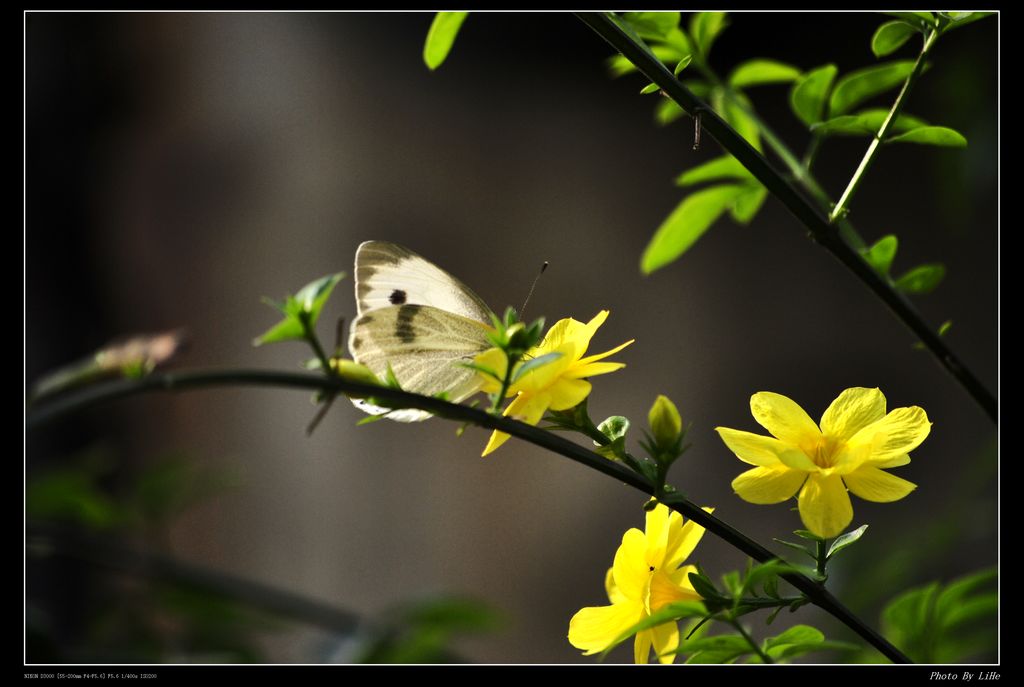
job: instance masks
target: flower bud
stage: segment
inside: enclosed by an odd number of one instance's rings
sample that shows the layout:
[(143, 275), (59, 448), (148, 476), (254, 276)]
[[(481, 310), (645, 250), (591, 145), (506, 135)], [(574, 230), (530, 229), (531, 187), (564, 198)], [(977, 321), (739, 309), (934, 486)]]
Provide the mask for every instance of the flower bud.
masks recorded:
[(649, 422), (652, 436), (658, 447), (666, 449), (675, 446), (682, 433), (682, 423), (680, 415), (674, 403), (667, 397), (660, 394), (649, 411)]

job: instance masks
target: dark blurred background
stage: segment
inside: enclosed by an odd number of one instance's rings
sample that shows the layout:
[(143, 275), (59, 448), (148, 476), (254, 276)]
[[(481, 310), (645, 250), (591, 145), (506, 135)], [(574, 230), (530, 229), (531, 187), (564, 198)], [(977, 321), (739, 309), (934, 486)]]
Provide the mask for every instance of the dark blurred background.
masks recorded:
[[(355, 247), (368, 238), (401, 242), (457, 275), (496, 310), (520, 304), (541, 261), (552, 263), (530, 304), (531, 316), (588, 318), (606, 307), (612, 314), (593, 343), (597, 351), (636, 337), (618, 357), (628, 368), (596, 381), (590, 404), (594, 418), (625, 413), (640, 427), (656, 393), (675, 399), (694, 443), (671, 477), (686, 494), (764, 543), (801, 525), (788, 507), (747, 505), (731, 493), (730, 481), (745, 468), (715, 437), (715, 425), (756, 430), (747, 402), (752, 391), (788, 394), (816, 417), (847, 386), (879, 386), (892, 407), (921, 405), (934, 423), (931, 436), (896, 473), (920, 487), (895, 505), (854, 500), (855, 522), (873, 525), (830, 580), (838, 594), (875, 625), (880, 603), (910, 585), (967, 573), (997, 561), (996, 431), (990, 421), (878, 300), (814, 243), (780, 204), (770, 199), (750, 227), (720, 221), (681, 261), (645, 279), (638, 261), (649, 236), (684, 194), (671, 183), (676, 174), (721, 153), (710, 138), (694, 153), (690, 119), (659, 128), (642, 77), (609, 78), (607, 45), (570, 14), (472, 14), (445, 65), (431, 74), (420, 57), (431, 14), (32, 13), (26, 19), (26, 384), (121, 335), (185, 327), (191, 344), (177, 366), (294, 369), (309, 353), (298, 343), (254, 349), (249, 342), (276, 320), (259, 297), (279, 297), (326, 273), (350, 269)], [(361, 414), (339, 402), (310, 439), (302, 431), (314, 412), (307, 393), (276, 389), (226, 388), (178, 395), (155, 394), (95, 407), (27, 435), (26, 479), (58, 502), (42, 520), (61, 516), (61, 488), (86, 505), (89, 535), (299, 594), (373, 619), (397, 605), (453, 594), (485, 601), (504, 618), (495, 632), (471, 632), (451, 647), (463, 659), (487, 662), (589, 662), (565, 640), (569, 617), (582, 606), (606, 604), (602, 579), (625, 529), (643, 524), (642, 494), (515, 439), (487, 459), (478, 458), (487, 434), (472, 427), (459, 439), (451, 423), (355, 425)], [(898, 233), (897, 273), (922, 262), (945, 262), (949, 276), (935, 293), (915, 299), (931, 323), (952, 319), (949, 344), (993, 391), (998, 383), (998, 19), (993, 16), (941, 39), (906, 111), (965, 134), (966, 150), (903, 145), (886, 148), (859, 191), (850, 217), (868, 241)], [(353, 661), (346, 638), (308, 623), (261, 618), (162, 593), (159, 610), (138, 579), (30, 542), (27, 571), (28, 661), (105, 660)], [(833, 61), (842, 73), (874, 63), (869, 39), (882, 18), (873, 14), (737, 13), (715, 45), (711, 62), (722, 75), (746, 58), (769, 57), (809, 69)], [(816, 173), (833, 198), (839, 196), (868, 141), (831, 139), (819, 154)], [(750, 89), (758, 111), (796, 151), (802, 151), (808, 136), (787, 106), (788, 86)], [(708, 535), (695, 556), (714, 575), (746, 564), (737, 552)], [(320, 335), (332, 339), (331, 321), (356, 312), (345, 280), (326, 309)], [(811, 610), (799, 618), (847, 640), (847, 632)], [(188, 633), (189, 611), (205, 619), (209, 643)], [(57, 521), (84, 521), (72, 506)]]

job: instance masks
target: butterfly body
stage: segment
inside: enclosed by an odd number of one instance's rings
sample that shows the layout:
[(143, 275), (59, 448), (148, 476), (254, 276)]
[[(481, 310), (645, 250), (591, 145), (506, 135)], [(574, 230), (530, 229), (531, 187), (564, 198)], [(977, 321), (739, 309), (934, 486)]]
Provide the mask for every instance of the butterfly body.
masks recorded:
[[(382, 378), (390, 367), (403, 389), (425, 395), (445, 394), (453, 402), (461, 401), (479, 390), (482, 382), (476, 372), (461, 365), (492, 346), (487, 336), (491, 329), (491, 311), (482, 300), (459, 280), (415, 253), (399, 245), (381, 241), (369, 241), (358, 246), (355, 263), (355, 289), (358, 316), (350, 331), (349, 348), (355, 361), (366, 366)], [(388, 418), (402, 421), (425, 420), (431, 414), (417, 410), (389, 411), (355, 398), (354, 403), (364, 411), (375, 414), (388, 413)]]

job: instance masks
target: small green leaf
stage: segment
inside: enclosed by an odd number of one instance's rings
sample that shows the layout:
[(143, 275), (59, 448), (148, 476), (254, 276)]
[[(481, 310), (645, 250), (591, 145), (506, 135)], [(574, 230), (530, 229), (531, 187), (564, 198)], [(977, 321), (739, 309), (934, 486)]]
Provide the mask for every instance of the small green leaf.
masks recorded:
[(867, 523), (856, 529), (841, 535), (834, 540), (829, 549), (826, 555), (826, 559), (830, 559), (835, 554), (854, 543), (862, 537), (868, 528)]
[(881, 58), (894, 52), (907, 42), (909, 38), (920, 31), (916, 25), (912, 25), (900, 20), (885, 22), (877, 29), (871, 40), (871, 48), (876, 57)]
[(692, 55), (688, 54), (679, 61), (676, 66), (673, 70), (673, 74), (677, 76), (691, 63), (692, 59)]
[(721, 595), (708, 578), (697, 573), (692, 572), (688, 574), (688, 578), (695, 591), (705, 600), (712, 599), (720, 599)]
[(898, 238), (894, 235), (885, 235), (869, 248), (863, 251), (862, 254), (867, 262), (881, 275), (887, 277), (898, 248)]
[(803, 539), (814, 541), (826, 541), (821, 537), (808, 530), (799, 529), (794, 531), (795, 535)]
[(660, 90), (660, 86), (657, 84), (652, 82), (643, 88), (639, 93), (643, 95), (654, 93)]
[(735, 198), (745, 189), (741, 185), (722, 185), (704, 189), (685, 198), (656, 231), (644, 252), (641, 262), (641, 268), (644, 273), (648, 274), (674, 261), (693, 245), (728, 208)]
[(692, 18), (690, 24), (690, 34), (697, 49), (706, 61), (714, 41), (720, 33), (727, 25), (727, 15), (723, 12), (698, 12)]
[(951, 128), (938, 126), (924, 126), (887, 139), (886, 143), (904, 142), (949, 147), (967, 147), (967, 141), (963, 135)]
[(649, 12), (625, 12), (621, 17), (631, 25), (639, 36), (646, 39), (664, 39), (673, 29), (677, 28), (680, 21), (680, 12), (662, 12), (653, 11)]
[(763, 647), (766, 652), (770, 652), (774, 649), (790, 644), (798, 644), (819, 643), (825, 640), (825, 636), (820, 630), (808, 625), (795, 625), (776, 636), (765, 639)]
[(802, 74), (800, 70), (791, 65), (768, 59), (752, 59), (741, 64), (734, 69), (727, 80), (733, 88), (743, 88), (766, 84), (792, 82), (800, 78)]
[(553, 361), (563, 356), (562, 352), (553, 352), (533, 358), (522, 364), (515, 372), (512, 379), (513, 382), (517, 381), (529, 372)]
[(733, 219), (738, 223), (746, 225), (754, 218), (765, 200), (767, 196), (767, 189), (758, 182), (748, 186), (747, 190), (737, 197), (730, 209), (730, 213)]
[(706, 636), (693, 640), (682, 642), (676, 653), (687, 653), (699, 651), (727, 651), (745, 653), (752, 651), (752, 647), (742, 635), (736, 634), (719, 634), (721, 635)]
[[(880, 130), (889, 113), (882, 109), (869, 109), (853, 115), (842, 115), (811, 126), (813, 132), (820, 135), (860, 135), (875, 136)], [(927, 126), (923, 120), (908, 114), (900, 114), (890, 128), (892, 133), (909, 131), (916, 128)]]
[(798, 79), (790, 93), (790, 100), (791, 108), (799, 119), (809, 126), (821, 121), (825, 115), (825, 106), (830, 88), (838, 70), (835, 64), (829, 64), (808, 72)]
[(833, 115), (845, 114), (860, 103), (893, 88), (902, 83), (913, 70), (914, 61), (906, 60), (885, 63), (858, 70), (843, 77), (837, 82), (830, 99), (830, 110)]
[(945, 336), (951, 328), (953, 323), (952, 320), (947, 320), (940, 325), (937, 331), (937, 336), (941, 337)]
[(295, 300), (301, 308), (301, 312), (306, 314), (309, 319), (310, 327), (315, 327), (321, 311), (336, 285), (345, 275), (343, 272), (325, 276), (306, 285), (296, 293)]
[(751, 174), (737, 159), (730, 155), (726, 155), (701, 164), (684, 172), (676, 178), (676, 185), (684, 187), (708, 181), (724, 179), (749, 180), (753, 178)]
[(288, 316), (269, 329), (260, 336), (253, 340), (253, 345), (256, 346), (290, 340), (302, 340), (304, 337), (304, 329), (300, 321), (295, 316)]
[[(688, 54), (680, 51), (676, 46), (662, 44), (658, 44), (651, 47), (652, 52), (658, 60), (666, 64), (674, 64)], [(612, 57), (608, 59), (608, 67), (613, 77), (618, 77), (638, 70), (629, 59), (620, 54)]]
[(432, 70), (436, 69), (444, 62), (451, 50), (460, 29), (469, 12), (438, 12), (435, 16), (428, 32), (423, 51), (423, 58), (427, 67)]
[(596, 428), (612, 442), (625, 437), (630, 427), (630, 421), (625, 416), (610, 416), (603, 421)]
[(816, 553), (798, 544), (775, 538), (772, 540), (787, 547), (799, 551), (807, 555), (813, 559), (816, 559)]
[(917, 266), (896, 279), (895, 286), (899, 291), (911, 294), (924, 294), (933, 291), (943, 279), (945, 274), (945, 267), (938, 263)]

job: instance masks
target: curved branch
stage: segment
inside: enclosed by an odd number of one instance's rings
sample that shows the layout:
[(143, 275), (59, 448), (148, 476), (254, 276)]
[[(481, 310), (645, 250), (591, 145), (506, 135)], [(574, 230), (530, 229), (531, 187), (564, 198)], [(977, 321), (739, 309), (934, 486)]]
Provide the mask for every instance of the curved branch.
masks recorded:
[[(182, 391), (230, 385), (271, 386), (371, 396), (409, 408), (424, 410), (447, 419), (470, 423), (504, 432), (568, 458), (616, 479), (649, 495), (654, 495), (655, 485), (640, 475), (613, 461), (553, 433), (534, 426), (467, 406), (391, 388), (368, 385), (320, 375), (257, 370), (214, 370), (206, 371), (154, 374), (140, 379), (125, 379), (99, 384), (70, 392), (29, 409), (25, 419), (28, 430), (37, 429), (71, 412), (103, 402), (151, 391)], [(800, 574), (783, 574), (783, 578), (806, 595), (815, 604), (841, 621), (893, 662), (910, 663), (906, 656), (851, 612), (814, 580)], [(765, 562), (778, 556), (723, 521), (706, 512), (680, 494), (673, 494), (661, 500), (664, 504), (704, 527), (755, 560)]]
[(693, 94), (644, 46), (637, 43), (606, 15), (601, 13), (576, 13), (579, 18), (628, 59), (669, 97), (689, 114), (701, 113), (701, 125), (725, 150), (731, 154), (789, 210), (810, 233), (815, 240), (845, 266), (886, 304), (900, 321), (904, 323), (985, 412), (993, 422), (997, 421), (998, 410), (996, 399), (967, 366), (963, 364), (906, 297), (887, 282), (852, 248), (844, 241), (836, 229), (800, 191), (792, 182), (774, 169), (763, 155), (754, 148), (712, 109)]

